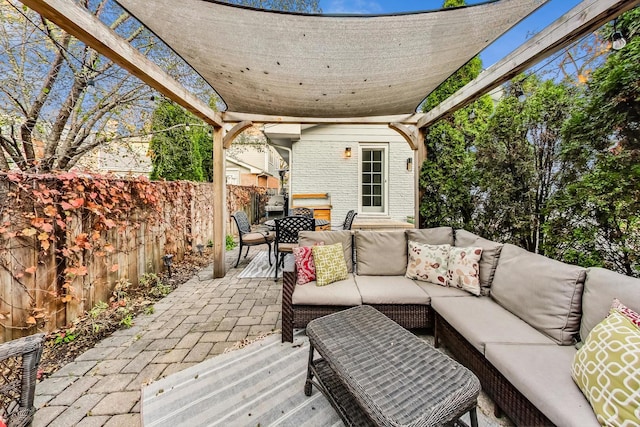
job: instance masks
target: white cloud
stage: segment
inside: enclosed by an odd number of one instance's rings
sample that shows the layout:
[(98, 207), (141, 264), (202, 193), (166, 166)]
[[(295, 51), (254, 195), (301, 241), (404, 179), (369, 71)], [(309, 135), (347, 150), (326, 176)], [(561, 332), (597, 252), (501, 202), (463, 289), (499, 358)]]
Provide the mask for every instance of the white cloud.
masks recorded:
[(323, 7), (323, 13), (332, 14), (378, 14), (383, 13), (383, 8), (377, 1), (357, 0), (331, 0), (328, 7), (325, 10)]

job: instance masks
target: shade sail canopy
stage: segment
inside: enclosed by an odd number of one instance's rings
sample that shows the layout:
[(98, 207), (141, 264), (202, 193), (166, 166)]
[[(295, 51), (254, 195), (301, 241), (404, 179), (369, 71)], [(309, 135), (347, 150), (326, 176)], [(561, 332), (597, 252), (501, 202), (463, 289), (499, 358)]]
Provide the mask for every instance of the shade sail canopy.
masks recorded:
[(425, 97), (465, 63), (526, 16), (543, 4), (546, 0), (500, 0), (467, 7), (415, 13), (375, 16), (342, 16), (294, 14), (251, 9), (208, 0), (116, 0), (130, 13), (155, 33), (199, 73), (220, 95), (230, 111), (254, 114), (328, 118), (379, 116), (413, 113)]

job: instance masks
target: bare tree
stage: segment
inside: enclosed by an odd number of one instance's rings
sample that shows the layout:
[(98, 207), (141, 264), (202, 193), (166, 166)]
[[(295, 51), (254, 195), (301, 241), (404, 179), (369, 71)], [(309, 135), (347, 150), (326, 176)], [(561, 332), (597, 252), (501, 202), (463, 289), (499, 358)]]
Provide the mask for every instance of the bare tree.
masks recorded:
[[(144, 125), (153, 107), (151, 100), (153, 92), (147, 85), (95, 51), (14, 0), (8, 0), (0, 5), (0, 49), (3, 59), (0, 64), (0, 169), (6, 170), (13, 167), (32, 172), (45, 172), (53, 170), (67, 170), (73, 167), (81, 157), (100, 145), (115, 139), (123, 139), (144, 133)], [(136, 21), (108, 0), (81, 0), (82, 5), (148, 56), (166, 59), (167, 49)], [(181, 67), (167, 67), (177, 71)]]

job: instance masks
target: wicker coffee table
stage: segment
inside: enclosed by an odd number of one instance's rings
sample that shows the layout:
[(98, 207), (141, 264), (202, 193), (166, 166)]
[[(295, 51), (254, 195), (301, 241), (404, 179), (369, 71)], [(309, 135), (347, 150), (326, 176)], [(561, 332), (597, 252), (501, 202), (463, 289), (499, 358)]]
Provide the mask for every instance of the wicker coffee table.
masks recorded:
[[(480, 387), (479, 380), (472, 372), (400, 326), (370, 306), (359, 306), (310, 321), (306, 329), (311, 344), (305, 394), (310, 397), (313, 384), (325, 395), (347, 425), (424, 426), (460, 425), (459, 417), (469, 411), (472, 426), (477, 426), (476, 405)], [(314, 360), (314, 350), (322, 357)]]

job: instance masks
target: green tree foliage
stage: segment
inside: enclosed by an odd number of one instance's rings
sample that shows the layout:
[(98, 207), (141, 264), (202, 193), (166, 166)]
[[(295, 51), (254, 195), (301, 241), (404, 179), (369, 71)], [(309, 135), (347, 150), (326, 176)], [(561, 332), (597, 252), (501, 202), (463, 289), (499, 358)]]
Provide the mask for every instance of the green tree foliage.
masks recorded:
[(482, 210), (478, 212), (477, 227), (484, 236), (513, 242), (535, 252), (540, 252), (545, 238), (543, 227), (547, 216), (549, 200), (558, 185), (558, 173), (561, 167), (562, 128), (572, 112), (575, 98), (572, 87), (549, 80), (541, 81), (534, 75), (518, 77), (510, 86), (489, 120), (486, 131), (477, 140), (477, 171), (479, 178)]
[[(438, 122), (428, 130), (425, 141), (427, 153), (427, 157), (420, 170), (420, 227), (429, 227), (447, 225), (458, 228), (472, 228), (475, 203), (474, 189), (476, 180), (474, 168), (474, 154), (471, 148), (476, 135), (483, 132), (484, 120), (490, 113), (492, 107), (489, 97), (484, 97), (473, 105), (458, 111), (448, 118)], [(429, 111), (476, 77), (482, 71), (482, 63), (479, 57), (474, 57), (430, 94), (423, 103), (422, 110)], [(444, 8), (464, 6), (464, 0), (445, 0)]]
[(548, 222), (547, 226), (549, 238), (547, 250), (557, 258), (586, 265), (597, 265), (613, 269), (628, 275), (640, 276), (640, 267), (637, 254), (640, 241), (640, 39), (640, 9), (635, 9), (619, 18), (618, 25), (627, 40), (627, 46), (621, 50), (610, 54), (603, 66), (595, 70), (588, 84), (581, 104), (566, 126), (564, 133), (567, 144), (562, 154), (564, 162), (561, 177), (561, 189), (554, 198), (555, 215)]
[(212, 137), (208, 127), (190, 113), (171, 101), (163, 100), (159, 104), (153, 116), (152, 127), (154, 134), (150, 145), (153, 167), (151, 179), (181, 180), (202, 181), (211, 180), (212, 174), (212, 162), (206, 160), (212, 158)]

